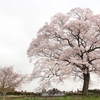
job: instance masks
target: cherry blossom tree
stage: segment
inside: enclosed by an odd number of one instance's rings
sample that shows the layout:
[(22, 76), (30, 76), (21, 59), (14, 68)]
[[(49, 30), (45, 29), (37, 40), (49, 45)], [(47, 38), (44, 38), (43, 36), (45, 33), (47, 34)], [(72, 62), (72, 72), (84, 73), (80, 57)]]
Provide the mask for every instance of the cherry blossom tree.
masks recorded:
[(21, 86), (22, 83), (26, 82), (26, 75), (23, 75), (22, 73), (15, 71), (14, 72), (13, 66), (9, 66), (11, 67), (0, 67), (0, 93), (3, 93), (4, 95), (8, 92), (10, 92), (17, 88)]
[(58, 13), (54, 16), (51, 18), (51, 22), (49, 23), (45, 23), (45, 25), (39, 30), (37, 34), (37, 38), (34, 38), (30, 44), (30, 45), (27, 51), (28, 56), (30, 60), (31, 61), (35, 61), (35, 66), (33, 70), (32, 76), (33, 80), (35, 78), (40, 78), (41, 84), (40, 83), (41, 86), (40, 87), (46, 88), (50, 86), (51, 84), (51, 82), (63, 82), (63, 80), (66, 80), (70, 75), (74, 75), (76, 77), (81, 77), (79, 78), (83, 79), (83, 87), (82, 92), (83, 94), (87, 94), (90, 80), (90, 73), (95, 73), (99, 75), (100, 73), (100, 15), (94, 15), (90, 9), (89, 8), (83, 9), (79, 8), (75, 8), (66, 14)]

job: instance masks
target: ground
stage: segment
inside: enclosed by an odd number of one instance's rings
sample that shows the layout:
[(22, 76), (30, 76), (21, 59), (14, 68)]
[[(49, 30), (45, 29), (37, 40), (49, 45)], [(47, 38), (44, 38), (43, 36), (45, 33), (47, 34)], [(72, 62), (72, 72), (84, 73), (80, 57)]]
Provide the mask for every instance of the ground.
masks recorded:
[[(26, 97), (8, 97), (4, 100), (100, 100), (100, 95), (96, 95), (84, 96), (80, 96), (70, 95), (70, 96), (56, 97), (32, 97), (34, 98)], [(2, 98), (0, 99), (1, 100), (2, 100)]]

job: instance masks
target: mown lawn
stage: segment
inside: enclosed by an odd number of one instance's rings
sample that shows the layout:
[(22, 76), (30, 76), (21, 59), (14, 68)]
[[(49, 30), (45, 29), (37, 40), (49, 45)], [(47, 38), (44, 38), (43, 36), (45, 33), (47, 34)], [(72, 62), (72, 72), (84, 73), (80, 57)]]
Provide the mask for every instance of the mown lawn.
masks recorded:
[[(4, 100), (100, 100), (100, 96), (94, 96), (96, 95), (92, 96), (73, 96), (59, 97), (43, 97), (45, 98), (41, 97), (29, 98), (7, 98)], [(2, 100), (2, 98), (0, 99), (1, 100)]]
[(68, 96), (66, 97), (61, 97), (47, 98), (33, 98), (35, 99), (31, 98), (33, 99), (26, 98), (22, 99), (13, 99), (16, 100), (100, 100), (100, 96), (96, 97), (98, 96), (91, 96), (85, 97), (87, 96), (80, 96), (82, 97), (78, 96)]

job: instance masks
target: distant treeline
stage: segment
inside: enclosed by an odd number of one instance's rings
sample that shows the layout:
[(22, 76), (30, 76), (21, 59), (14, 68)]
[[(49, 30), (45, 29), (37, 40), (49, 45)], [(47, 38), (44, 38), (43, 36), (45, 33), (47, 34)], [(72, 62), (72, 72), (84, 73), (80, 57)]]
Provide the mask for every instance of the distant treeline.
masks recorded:
[(95, 89), (93, 90), (88, 90), (88, 92), (96, 93), (97, 95), (97, 93), (100, 94), (100, 90), (99, 89)]
[(22, 92), (18, 91), (13, 91), (15, 92), (8, 92), (7, 95), (34, 95), (37, 96), (42, 94), (40, 93), (28, 92), (24, 91), (26, 92), (20, 91)]
[[(41, 96), (42, 93), (36, 92), (38, 93), (24, 91), (14, 91), (12, 92), (8, 92), (7, 95), (26, 95), (29, 96), (27, 95), (31, 96), (29, 95), (37, 96)], [(80, 91), (74, 92), (70, 91), (72, 92), (65, 92), (64, 90), (65, 94), (69, 95), (74, 94), (72, 95), (77, 95), (83, 93)], [(100, 94), (100, 90), (99, 89), (96, 89), (92, 90), (88, 90), (89, 93)]]

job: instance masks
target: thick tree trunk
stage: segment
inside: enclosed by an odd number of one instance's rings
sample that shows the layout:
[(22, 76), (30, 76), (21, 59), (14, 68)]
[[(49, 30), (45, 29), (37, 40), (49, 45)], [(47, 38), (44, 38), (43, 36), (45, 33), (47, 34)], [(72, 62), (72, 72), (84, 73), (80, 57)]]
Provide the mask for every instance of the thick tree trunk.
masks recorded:
[(84, 82), (82, 92), (82, 94), (87, 95), (88, 94), (88, 90), (90, 77), (90, 73), (85, 74), (83, 73)]

